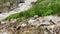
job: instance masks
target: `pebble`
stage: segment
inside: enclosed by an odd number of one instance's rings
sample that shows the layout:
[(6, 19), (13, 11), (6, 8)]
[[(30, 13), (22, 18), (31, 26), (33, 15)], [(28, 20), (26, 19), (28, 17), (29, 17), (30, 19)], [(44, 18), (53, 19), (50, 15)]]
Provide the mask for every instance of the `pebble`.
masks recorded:
[(30, 24), (34, 23), (36, 21), (32, 19), (31, 19), (27, 22)]
[(28, 24), (23, 23), (21, 26), (22, 27), (24, 27)]

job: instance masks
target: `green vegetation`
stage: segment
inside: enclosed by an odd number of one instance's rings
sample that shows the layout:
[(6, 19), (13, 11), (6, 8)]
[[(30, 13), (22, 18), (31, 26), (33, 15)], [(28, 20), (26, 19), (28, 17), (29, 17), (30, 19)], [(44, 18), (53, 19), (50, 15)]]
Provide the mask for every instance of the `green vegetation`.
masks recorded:
[(27, 17), (31, 17), (35, 15), (44, 16), (58, 14), (56, 15), (60, 15), (60, 0), (39, 0), (35, 3), (34, 3), (33, 7), (30, 9), (26, 11), (21, 12), (16, 14), (11, 15), (5, 19), (11, 19), (14, 18), (12, 19), (16, 18)]

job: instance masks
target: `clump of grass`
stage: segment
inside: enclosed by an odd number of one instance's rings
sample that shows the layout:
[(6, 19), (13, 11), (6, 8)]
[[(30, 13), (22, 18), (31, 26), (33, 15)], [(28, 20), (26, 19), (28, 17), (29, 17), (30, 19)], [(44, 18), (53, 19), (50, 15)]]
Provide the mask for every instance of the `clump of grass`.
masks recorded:
[(19, 13), (15, 13), (17, 14), (10, 15), (10, 16), (6, 18), (6, 20), (9, 19), (7, 20), (19, 18)]
[(60, 7), (60, 0), (37, 0), (37, 2), (31, 7), (33, 8), (28, 9), (30, 10), (25, 11), (15, 14), (11, 15), (8, 17), (7, 18), (7, 19), (11, 19), (14, 18), (12, 19), (16, 18), (27, 17), (33, 17), (35, 15), (44, 16), (51, 15), (55, 14), (60, 15), (60, 9), (59, 11)]

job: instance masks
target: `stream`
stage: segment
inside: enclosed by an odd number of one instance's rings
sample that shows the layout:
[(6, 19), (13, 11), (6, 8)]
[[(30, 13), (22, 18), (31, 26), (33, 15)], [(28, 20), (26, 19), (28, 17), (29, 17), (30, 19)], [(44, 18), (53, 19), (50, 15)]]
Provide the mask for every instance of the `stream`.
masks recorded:
[(25, 3), (19, 3), (18, 6), (20, 6), (11, 11), (3, 13), (0, 14), (0, 20), (2, 20), (9, 16), (10, 15), (21, 12), (27, 10), (32, 7), (32, 4), (30, 3), (35, 2), (38, 0), (25, 0)]

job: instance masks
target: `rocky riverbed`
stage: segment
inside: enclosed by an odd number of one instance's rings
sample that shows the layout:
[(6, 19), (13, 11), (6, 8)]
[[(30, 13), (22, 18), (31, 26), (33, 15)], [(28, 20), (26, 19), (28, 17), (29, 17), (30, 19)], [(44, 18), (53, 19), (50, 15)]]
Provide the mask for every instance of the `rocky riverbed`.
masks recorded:
[(60, 17), (55, 15), (56, 16), (52, 15), (48, 16), (40, 17), (36, 15), (35, 16), (27, 19), (21, 22), (17, 22), (19, 21), (17, 19), (13, 19), (9, 21), (1, 21), (0, 30), (0, 34), (60, 34)]
[(25, 0), (25, 2), (24, 3), (20, 3), (17, 5), (18, 7), (11, 11), (2, 13), (0, 15), (0, 20), (4, 19), (8, 16), (12, 14), (18, 13), (23, 11), (26, 10), (27, 10), (32, 7), (32, 2), (36, 2), (38, 0)]

